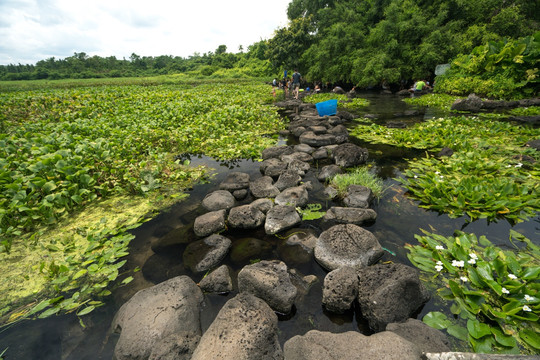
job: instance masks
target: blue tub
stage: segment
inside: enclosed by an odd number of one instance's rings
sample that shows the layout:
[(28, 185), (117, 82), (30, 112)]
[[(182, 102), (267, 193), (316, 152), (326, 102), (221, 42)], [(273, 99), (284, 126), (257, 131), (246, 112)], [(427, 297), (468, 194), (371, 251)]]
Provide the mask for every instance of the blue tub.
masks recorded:
[(319, 116), (334, 115), (337, 113), (337, 106), (338, 100), (336, 99), (333, 99), (322, 102), (316, 103), (316, 108), (319, 115)]

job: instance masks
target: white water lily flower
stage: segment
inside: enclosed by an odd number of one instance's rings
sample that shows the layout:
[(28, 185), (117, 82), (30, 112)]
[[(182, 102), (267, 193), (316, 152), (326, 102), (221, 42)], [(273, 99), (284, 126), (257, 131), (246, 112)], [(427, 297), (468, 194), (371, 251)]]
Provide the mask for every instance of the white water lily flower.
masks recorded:
[(523, 311), (530, 312), (532, 311), (530, 307), (526, 305), (523, 306)]
[(509, 278), (513, 280), (517, 279), (517, 276), (513, 274), (508, 274), (508, 278)]
[(417, 179), (419, 177), (416, 175), (414, 175), (414, 178)]
[(441, 175), (440, 178), (441, 179), (443, 179), (445, 177)]
[(533, 299), (534, 298), (526, 294), (524, 297), (524, 300), (527, 301), (532, 301)]
[(474, 253), (470, 253), (469, 256), (473, 259), (478, 259), (478, 256)]
[(512, 165), (508, 165), (505, 167), (509, 168), (513, 166)]
[(441, 172), (437, 171), (436, 170), (435, 175), (439, 175), (440, 173)]
[(468, 280), (468, 278), (464, 276), (460, 277), (460, 278), (463, 282), (467, 282)]
[(441, 265), (436, 265), (435, 268), (437, 271), (437, 272), (441, 272), (443, 268), (443, 266)]
[(517, 168), (523, 167), (522, 166), (523, 164), (522, 163), (518, 163), (518, 164), (514, 166)]
[(508, 294), (510, 293), (508, 289), (507, 291), (507, 289), (503, 287), (501, 291), (503, 292), (501, 293)]
[(438, 261), (437, 260), (436, 265), (442, 266), (443, 265), (442, 261)]
[(438, 245), (434, 248), (437, 250), (444, 250), (444, 247), (442, 245)]
[(470, 265), (471, 263), (471, 265), (476, 263), (476, 259), (472, 258), (471, 259), (467, 261)]
[(452, 266), (457, 267), (464, 267), (464, 261), (453, 260), (452, 262)]

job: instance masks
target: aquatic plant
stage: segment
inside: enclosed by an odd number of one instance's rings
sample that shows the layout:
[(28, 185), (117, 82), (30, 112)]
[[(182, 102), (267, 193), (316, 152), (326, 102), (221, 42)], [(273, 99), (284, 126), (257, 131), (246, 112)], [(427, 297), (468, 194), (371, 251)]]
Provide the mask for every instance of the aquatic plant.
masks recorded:
[(414, 235), (420, 245), (407, 245), (409, 260), (428, 276), (427, 283), (438, 287), (437, 294), (443, 299), (451, 302), (450, 310), (453, 315), (449, 316), (441, 312), (430, 312), (422, 320), (429, 325), (438, 329), (446, 329), (449, 334), (469, 343), (475, 352), (519, 353), (521, 351), (532, 354), (540, 351), (540, 324), (540, 248), (518, 232), (511, 230), (509, 238), (514, 249), (506, 250), (496, 246), (485, 237), (456, 231), (455, 236), (446, 237), (424, 231), (422, 235)]
[(315, 220), (321, 218), (325, 215), (326, 211), (321, 211), (323, 205), (319, 204), (313, 203), (312, 204), (308, 204), (303, 208), (297, 207), (296, 209), (302, 217), (303, 222), (304, 221), (311, 220)]
[(476, 117), (467, 117), (461, 116), (429, 120), (406, 129), (393, 129), (375, 124), (357, 126), (351, 134), (366, 141), (436, 151), (446, 147), (453, 149), (454, 153), (449, 157), (439, 157), (426, 153), (425, 157), (409, 160), (409, 167), (403, 173), (404, 177), (397, 179), (408, 189), (410, 196), (422, 202), (420, 206), (445, 213), (452, 217), (468, 215), (472, 221), (481, 217), (493, 220), (503, 217), (513, 222), (518, 222), (536, 214), (540, 207), (540, 157), (535, 150), (523, 146), (527, 141), (540, 137), (540, 130), (525, 126), (515, 126), (506, 122), (482, 120)]
[(358, 167), (351, 169), (346, 174), (336, 174), (330, 181), (330, 185), (337, 189), (339, 196), (343, 197), (347, 191), (347, 187), (350, 185), (361, 185), (371, 189), (375, 197), (379, 198), (383, 195), (385, 188), (382, 180), (372, 173), (366, 165), (362, 167)]

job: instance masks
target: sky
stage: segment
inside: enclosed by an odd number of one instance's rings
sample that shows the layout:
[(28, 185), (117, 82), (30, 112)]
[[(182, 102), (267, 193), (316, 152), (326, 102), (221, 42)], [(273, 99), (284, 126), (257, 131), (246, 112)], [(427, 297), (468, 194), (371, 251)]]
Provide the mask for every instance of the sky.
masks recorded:
[(275, 30), (287, 25), (287, 6), (290, 0), (125, 0), (0, 0), (0, 64), (34, 64), (38, 61), (50, 58), (65, 58), (84, 51), (89, 56), (97, 55), (102, 57), (115, 56), (119, 59), (127, 58), (133, 53), (141, 56), (151, 56), (168, 55), (186, 57), (198, 53), (214, 52), (220, 45), (226, 45), (228, 52), (238, 53), (240, 44), (244, 48), (263, 39), (271, 38)]

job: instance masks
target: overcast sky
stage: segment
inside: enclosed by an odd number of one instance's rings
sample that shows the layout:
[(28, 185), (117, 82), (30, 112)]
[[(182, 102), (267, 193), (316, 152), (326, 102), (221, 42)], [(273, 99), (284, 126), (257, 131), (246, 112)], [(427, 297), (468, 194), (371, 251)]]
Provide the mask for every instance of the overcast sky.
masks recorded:
[(186, 57), (197, 52), (201, 54), (216, 50), (219, 45), (226, 44), (228, 52), (237, 52), (241, 44), (244, 48), (258, 41), (271, 38), (275, 30), (287, 24), (286, 10), (289, 0), (86, 0), (0, 0), (0, 64), (32, 64), (51, 57), (60, 58), (72, 56), (74, 52), (84, 52), (91, 56), (96, 55), (104, 57), (111, 56), (128, 59), (132, 53), (144, 56), (172, 55)]

